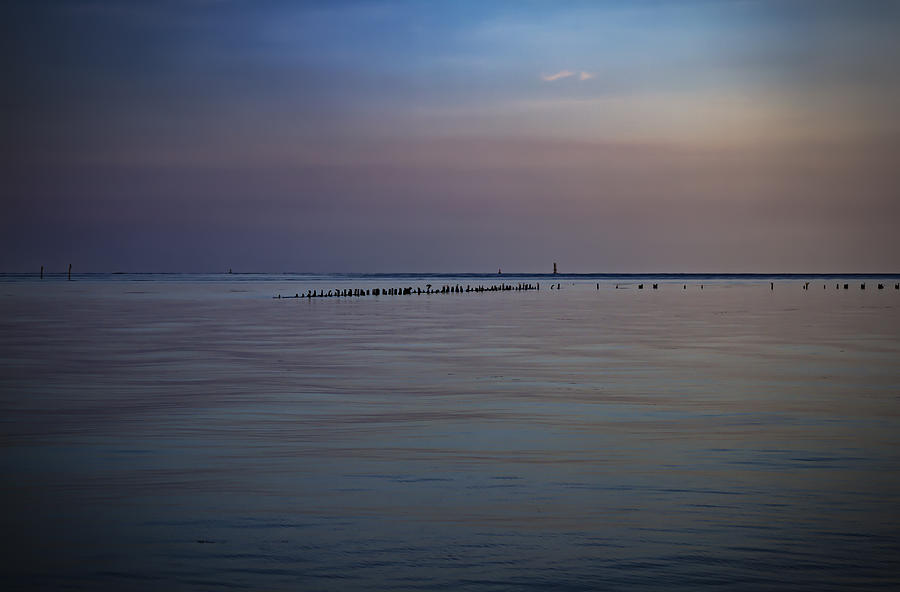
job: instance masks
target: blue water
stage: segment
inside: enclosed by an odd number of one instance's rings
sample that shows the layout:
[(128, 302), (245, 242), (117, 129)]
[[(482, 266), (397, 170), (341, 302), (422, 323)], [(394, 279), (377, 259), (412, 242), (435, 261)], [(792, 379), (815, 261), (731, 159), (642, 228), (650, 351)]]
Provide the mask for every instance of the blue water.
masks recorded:
[[(892, 276), (396, 276), (97, 274), (50, 277), (0, 275), (0, 423), (4, 589), (249, 590), (692, 590), (705, 588), (807, 590), (891, 589), (900, 586), (900, 296)], [(541, 281), (541, 291), (278, 300), (271, 297), (330, 287), (423, 287), (427, 283), (493, 284)]]

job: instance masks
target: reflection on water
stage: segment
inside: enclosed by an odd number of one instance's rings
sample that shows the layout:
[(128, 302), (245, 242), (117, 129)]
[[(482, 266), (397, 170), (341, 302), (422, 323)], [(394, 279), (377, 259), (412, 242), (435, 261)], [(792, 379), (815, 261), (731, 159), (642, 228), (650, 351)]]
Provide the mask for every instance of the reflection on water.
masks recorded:
[(614, 289), (614, 281), (564, 281), (560, 291), (278, 301), (270, 297), (332, 286), (373, 287), (417, 285), (408, 279), (267, 278), (263, 281), (12, 281), (0, 284), (0, 386), (5, 580), (12, 588), (353, 590), (442, 589), (500, 590), (531, 589), (857, 589), (900, 586), (900, 294), (892, 290), (802, 290), (802, 281), (786, 282), (769, 291), (768, 281), (708, 280), (703, 287), (662, 282), (659, 290)]

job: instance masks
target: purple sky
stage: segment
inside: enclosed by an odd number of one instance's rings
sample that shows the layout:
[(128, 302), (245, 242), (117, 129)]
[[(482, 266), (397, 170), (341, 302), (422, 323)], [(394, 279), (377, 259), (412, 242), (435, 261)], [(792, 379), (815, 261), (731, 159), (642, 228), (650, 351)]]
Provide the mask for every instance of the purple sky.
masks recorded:
[(444, 3), (197, 0), (183, 2), (39, 1), (5, 3), (2, 9), (2, 114), (0, 118), (0, 271), (63, 270), (70, 261), (81, 271), (189, 271), (434, 272), (550, 271), (555, 260), (563, 272), (900, 272), (900, 4), (893, 2), (450, 2)]

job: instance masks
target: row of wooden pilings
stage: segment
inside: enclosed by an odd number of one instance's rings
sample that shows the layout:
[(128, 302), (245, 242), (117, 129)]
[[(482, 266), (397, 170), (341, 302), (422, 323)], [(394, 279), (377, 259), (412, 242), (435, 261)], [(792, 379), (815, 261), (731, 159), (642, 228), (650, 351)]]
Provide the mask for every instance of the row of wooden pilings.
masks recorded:
[[(425, 288), (402, 287), (398, 288), (376, 288), (366, 289), (360, 288), (307, 290), (306, 294), (296, 293), (292, 296), (283, 296), (279, 294), (272, 298), (277, 299), (287, 298), (292, 299), (309, 298), (384, 296), (407, 295), (498, 292), (540, 290), (540, 283), (517, 283), (519, 284), (480, 285), (476, 286), (468, 285), (464, 287), (460, 284), (446, 285), (432, 289), (432, 285), (428, 284)], [(849, 290), (849, 283), (836, 283), (835, 290)], [(561, 283), (550, 284), (550, 289), (561, 290)], [(877, 283), (877, 290), (885, 289), (885, 284)], [(810, 282), (804, 282), (803, 290), (808, 290)], [(659, 290), (659, 284), (653, 282), (652, 289)], [(644, 290), (644, 283), (637, 284), (637, 289)], [(860, 283), (860, 290), (866, 290), (866, 283)], [(900, 290), (900, 283), (895, 283), (894, 290)], [(774, 282), (770, 282), (770, 289), (775, 290)], [(600, 284), (596, 283), (596, 289), (600, 290)], [(620, 290), (620, 285), (616, 283), (615, 288)], [(687, 290), (687, 285), (683, 284), (683, 289)], [(827, 289), (827, 284), (823, 284), (823, 289)], [(699, 288), (703, 289), (704, 285), (700, 284)]]
[(503, 284), (486, 286), (482, 285), (474, 286), (467, 284), (464, 288), (461, 284), (447, 285), (432, 289), (432, 285), (428, 284), (424, 289), (411, 287), (391, 288), (373, 288), (369, 289), (355, 288), (323, 290), (307, 290), (306, 294), (297, 293), (293, 296), (283, 296), (279, 294), (273, 297), (274, 299), (294, 298), (353, 297), (377, 296), (449, 294), (454, 293), (476, 293), (510, 291), (519, 291), (540, 290), (540, 284), (521, 283), (517, 284)]
[[(877, 289), (881, 290), (885, 289), (885, 285), (881, 283), (877, 283)], [(866, 283), (860, 283), (860, 290), (866, 290)], [(843, 287), (844, 291), (849, 289), (849, 284), (844, 282)], [(808, 290), (810, 282), (806, 282), (803, 287), (804, 290)], [(900, 283), (895, 283), (894, 290), (900, 290)], [(836, 290), (840, 290), (842, 285), (838, 283), (834, 285)], [(827, 289), (827, 285), (823, 283), (823, 290)]]

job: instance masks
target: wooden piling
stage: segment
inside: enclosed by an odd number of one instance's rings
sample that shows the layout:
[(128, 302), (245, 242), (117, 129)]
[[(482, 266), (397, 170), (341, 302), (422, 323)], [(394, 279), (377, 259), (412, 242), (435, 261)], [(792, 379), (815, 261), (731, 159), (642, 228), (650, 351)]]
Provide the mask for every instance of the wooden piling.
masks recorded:
[(40, 272), (40, 279), (43, 279), (44, 271), (44, 267), (45, 266), (41, 265)]
[(71, 262), (68, 266), (68, 281), (71, 281), (71, 276), (72, 266)]

